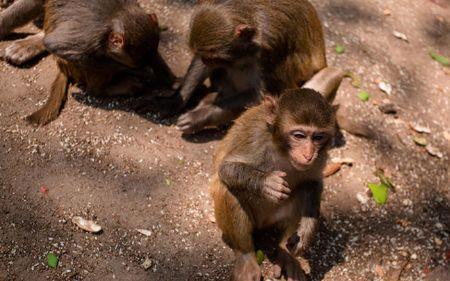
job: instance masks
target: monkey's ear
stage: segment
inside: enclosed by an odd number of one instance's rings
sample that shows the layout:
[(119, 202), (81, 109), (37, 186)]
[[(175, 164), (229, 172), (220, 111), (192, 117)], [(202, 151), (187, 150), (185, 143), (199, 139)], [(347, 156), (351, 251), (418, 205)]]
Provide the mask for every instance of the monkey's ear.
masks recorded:
[(235, 35), (238, 39), (239, 38), (247, 40), (252, 40), (256, 34), (256, 30), (255, 28), (245, 24), (240, 24), (236, 27), (235, 31)]
[(156, 24), (158, 24), (158, 18), (156, 14), (155, 13), (152, 13), (148, 14), (150, 22)]
[(276, 118), (278, 110), (278, 103), (275, 98), (269, 95), (265, 95), (263, 99), (263, 103), (266, 111), (266, 122), (271, 125), (274, 125), (275, 123)]
[(122, 50), (125, 44), (125, 32), (124, 27), (122, 22), (118, 20), (113, 20), (112, 23), (112, 28), (110, 33), (108, 37), (108, 46), (111, 51), (115, 51)]

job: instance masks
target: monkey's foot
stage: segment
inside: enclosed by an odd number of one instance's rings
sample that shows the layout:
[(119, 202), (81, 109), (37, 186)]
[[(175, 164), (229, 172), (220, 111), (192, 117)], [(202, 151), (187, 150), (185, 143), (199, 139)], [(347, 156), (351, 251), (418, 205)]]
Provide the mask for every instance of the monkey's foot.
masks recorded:
[(23, 65), (44, 52), (46, 48), (42, 44), (42, 40), (38, 40), (34, 35), (27, 38), (16, 41), (6, 48), (3, 55), (3, 59), (14, 65)]
[(57, 111), (48, 110), (48, 109), (44, 107), (30, 115), (25, 118), (26, 121), (30, 124), (38, 126), (43, 126), (47, 124), (56, 119), (59, 115), (59, 110)]
[(259, 266), (254, 255), (255, 254), (242, 254), (236, 257), (236, 263), (234, 268), (232, 280), (237, 281), (260, 281), (262, 276), (260, 267)]
[(202, 107), (186, 113), (180, 116), (177, 122), (177, 126), (178, 130), (182, 131), (183, 134), (193, 134), (203, 130), (205, 127), (207, 122), (206, 121), (210, 115), (210, 111), (208, 107)]
[(286, 251), (282, 249), (280, 249), (274, 266), (273, 271), (274, 278), (280, 279), (284, 273), (287, 281), (307, 281), (306, 276), (301, 266), (301, 262), (295, 257)]

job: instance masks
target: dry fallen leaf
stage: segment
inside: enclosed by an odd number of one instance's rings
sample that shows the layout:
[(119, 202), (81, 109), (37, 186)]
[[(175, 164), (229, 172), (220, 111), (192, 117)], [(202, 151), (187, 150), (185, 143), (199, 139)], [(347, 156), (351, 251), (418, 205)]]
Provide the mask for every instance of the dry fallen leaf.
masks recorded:
[(425, 148), (430, 155), (433, 156), (434, 156), (440, 159), (443, 158), (443, 153), (439, 151), (439, 149), (431, 145), (427, 145)]
[(80, 228), (88, 232), (93, 233), (97, 233), (101, 231), (102, 230), (101, 226), (97, 224), (90, 220), (87, 220), (81, 217), (80, 217), (77, 216), (72, 218), (72, 222), (78, 226)]
[(379, 89), (388, 95), (391, 95), (392, 91), (392, 87), (389, 83), (385, 82), (382, 82), (378, 83), (378, 85)]
[(409, 124), (410, 128), (419, 133), (431, 134), (431, 130), (427, 127), (420, 124), (415, 123), (411, 122)]
[(347, 157), (348, 158), (344, 158), (335, 157), (331, 159), (331, 162), (337, 163), (341, 163), (342, 164), (351, 166), (355, 162), (354, 159)]
[(342, 163), (329, 163), (325, 168), (323, 172), (323, 176), (326, 177), (328, 177), (336, 173), (341, 169), (342, 165)]
[(153, 263), (151, 259), (147, 258), (146, 258), (142, 264), (142, 268), (143, 266), (144, 270), (147, 270), (152, 267)]
[(427, 146), (428, 143), (426, 139), (421, 137), (414, 137), (413, 139), (414, 143), (420, 146), (424, 146), (423, 147)]
[(151, 230), (141, 229), (136, 229), (136, 231), (148, 237), (152, 235), (152, 231)]
[(405, 41), (408, 42), (408, 38), (407, 37), (404, 33), (396, 31), (393, 31), (393, 35), (397, 38)]

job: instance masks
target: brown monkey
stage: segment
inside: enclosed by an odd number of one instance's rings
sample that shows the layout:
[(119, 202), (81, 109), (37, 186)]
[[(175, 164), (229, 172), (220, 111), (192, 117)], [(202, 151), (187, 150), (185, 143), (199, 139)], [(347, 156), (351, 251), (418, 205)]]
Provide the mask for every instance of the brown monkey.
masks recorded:
[[(26, 38), (21, 49), (25, 50), (24, 60), (30, 59), (30, 54), (26, 52), (33, 47), (40, 50), (42, 46), (52, 54), (56, 56), (58, 65), (60, 71), (52, 86), (51, 92), (46, 104), (39, 110), (28, 117), (28, 121), (35, 124), (44, 125), (55, 119), (59, 114), (67, 97), (67, 92), (70, 84), (77, 84), (86, 89), (87, 93), (95, 95), (107, 95), (111, 96), (138, 93), (143, 90), (147, 74), (146, 67), (150, 67), (156, 79), (166, 86), (171, 86), (175, 78), (167, 65), (158, 52), (159, 36), (159, 28), (156, 14), (146, 14), (136, 1), (130, 0), (49, 0), (45, 1), (31, 0), (18, 0), (1, 15), (0, 34), (7, 32), (40, 14), (45, 6), (44, 32), (34, 35), (33, 42)], [(14, 51), (9, 58), (11, 60), (18, 51)]]
[[(289, 281), (298, 280), (306, 280), (296, 256), (306, 250), (313, 239), (318, 223), (322, 185), (322, 174), (327, 157), (327, 152), (335, 134), (335, 113), (329, 102), (319, 93), (311, 89), (286, 90), (278, 99), (267, 95), (262, 104), (247, 111), (237, 120), (219, 147), (215, 160), (215, 174), (209, 189), (213, 198), (217, 224), (222, 231), (224, 241), (234, 250), (236, 262), (233, 274), (234, 280), (260, 280), (261, 276), (260, 269), (256, 261), (253, 240), (254, 231), (277, 226), (282, 232), (274, 272), (275, 277), (280, 278), (283, 271)], [(326, 76), (323, 84), (315, 84), (327, 97), (337, 86), (336, 79)]]
[(318, 71), (326, 67), (325, 46), (321, 23), (313, 6), (306, 0), (221, 0), (213, 1), (201, 1), (194, 13), (190, 26), (189, 45), (194, 54), (183, 84), (177, 95), (170, 100), (161, 101), (169, 112), (175, 112), (186, 105), (199, 85), (209, 78), (214, 92), (204, 98), (197, 107), (178, 118), (177, 126), (184, 133), (193, 133), (208, 127), (228, 123), (241, 114), (246, 107), (259, 103), (261, 99), (260, 90), (278, 96), (283, 90), (300, 86)]

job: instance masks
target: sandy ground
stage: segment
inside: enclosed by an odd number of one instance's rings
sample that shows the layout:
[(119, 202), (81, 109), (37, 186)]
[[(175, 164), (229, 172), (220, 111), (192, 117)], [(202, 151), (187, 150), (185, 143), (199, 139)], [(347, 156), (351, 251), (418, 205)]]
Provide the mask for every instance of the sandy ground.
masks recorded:
[[(171, 120), (160, 120), (152, 115), (141, 116), (129, 110), (129, 100), (96, 100), (75, 92), (57, 121), (38, 129), (27, 125), (22, 119), (44, 102), (56, 70), (52, 57), (46, 57), (32, 65), (19, 69), (0, 61), (0, 280), (227, 280), (233, 261), (231, 251), (221, 242), (220, 234), (211, 219), (212, 207), (207, 190), (214, 150), (224, 132), (210, 131), (194, 137), (182, 138)], [(353, 158), (354, 165), (343, 169), (327, 179), (322, 208), (322, 222), (317, 241), (310, 253), (312, 267), (311, 280), (421, 280), (437, 266), (448, 264), (450, 257), (450, 164), (450, 79), (449, 72), (429, 58), (428, 48), (450, 57), (450, 0), (386, 0), (326, 0), (314, 2), (324, 23), (329, 64), (351, 70), (362, 77), (363, 88), (370, 92), (371, 98), (366, 104), (357, 98), (358, 91), (345, 80), (336, 100), (350, 117), (367, 124), (377, 132), (376, 141), (359, 138), (344, 133), (345, 145), (332, 151), (332, 157)], [(147, 10), (156, 11), (162, 23), (170, 28), (162, 36), (161, 51), (178, 76), (182, 76), (191, 57), (184, 43), (193, 1), (145, 0), (143, 4)], [(373, 173), (378, 166), (391, 176), (398, 189), (383, 207), (377, 206), (367, 195), (367, 182), (378, 182)], [(431, 133), (422, 135), (429, 143), (443, 154), (442, 158), (432, 156), (411, 140), (420, 135), (409, 128), (410, 121), (430, 127)], [(70, 222), (74, 215), (96, 220), (103, 228), (103, 232), (96, 235), (85, 233)], [(397, 118), (382, 113), (377, 106), (390, 102), (400, 108)], [(57, 269), (49, 269), (46, 260), (47, 252), (58, 254), (60, 261)], [(376, 83), (380, 81), (388, 82), (393, 88), (391, 96), (381, 92)], [(346, 52), (338, 56), (334, 51), (335, 44), (345, 45)], [(393, 37), (394, 30), (407, 35), (408, 42)], [(38, 31), (30, 25), (18, 30), (19, 34)], [(270, 278), (270, 262), (264, 261), (266, 278)], [(147, 238), (135, 229), (146, 229), (152, 232)], [(145, 260), (151, 264), (146, 271), (142, 265)], [(41, 186), (49, 189), (47, 194), (40, 192)], [(0, 50), (10, 43), (2, 41)]]

